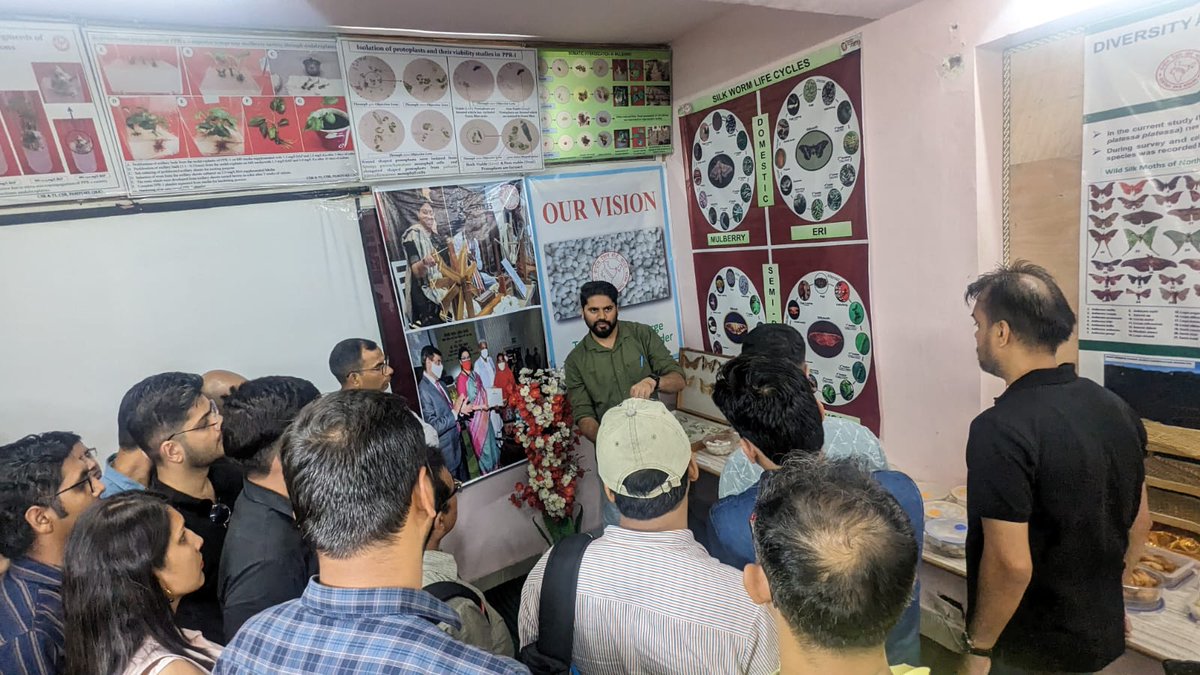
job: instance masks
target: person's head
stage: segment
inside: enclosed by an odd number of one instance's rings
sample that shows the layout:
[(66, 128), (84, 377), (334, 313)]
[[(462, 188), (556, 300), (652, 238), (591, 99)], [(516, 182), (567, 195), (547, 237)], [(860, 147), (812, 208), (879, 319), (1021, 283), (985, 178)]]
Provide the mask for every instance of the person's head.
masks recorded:
[(330, 393), (305, 407), (283, 436), (281, 452), (282, 469), (300, 531), (320, 555), (335, 559), (346, 559), (403, 541), (421, 548), (436, 516), (433, 476), (427, 466), (427, 450), (422, 429), (402, 397), (378, 391), (353, 390)]
[(104, 489), (93, 451), (83, 446), (78, 435), (68, 432), (50, 432), (28, 436), (0, 447), (0, 555), (10, 560), (28, 556), (59, 566), (62, 549), (81, 514), (94, 504)]
[(652, 521), (686, 508), (686, 498), (690, 482), (698, 479), (698, 468), (692, 457), (690, 441), (680, 424), (661, 402), (642, 399), (628, 399), (604, 414), (596, 436), (597, 469), (606, 491), (624, 518), (635, 521)]
[(131, 389), (123, 396), (118, 409), (117, 420), (118, 450), (140, 450), (137, 440), (133, 436), (130, 430), (130, 421), (137, 402), (134, 396), (134, 390)]
[(427, 345), (422, 348), (420, 355), (423, 370), (426, 374), (430, 375), (435, 379), (440, 379), (443, 373), (444, 366), (441, 352), (435, 347), (431, 345)]
[(766, 468), (775, 468), (792, 452), (819, 453), (825, 444), (822, 414), (807, 378), (791, 359), (741, 355), (727, 362), (717, 374), (712, 394), (712, 400), (742, 439), (743, 449), (750, 458)]
[(764, 323), (758, 325), (745, 335), (741, 347), (741, 356), (760, 356), (785, 359), (802, 368), (807, 374), (806, 347), (804, 336), (797, 329), (781, 324)]
[(460, 366), (464, 372), (470, 373), (472, 369), (472, 363), (470, 351), (467, 347), (463, 346), (458, 351), (458, 358)]
[(66, 547), (63, 584), (64, 632), (71, 637), (66, 642), (67, 672), (105, 674), (123, 671), (146, 638), (152, 638), (172, 653), (195, 657), (173, 620), (173, 603), (202, 586), (205, 578), (201, 553), (203, 539), (185, 527), (181, 514), (152, 492), (126, 492), (105, 500), (82, 515)]
[(223, 455), (222, 434), (222, 417), (213, 401), (202, 393), (202, 378), (197, 374), (170, 372), (151, 376), (136, 384), (127, 395), (135, 401), (129, 424), (132, 436), (159, 469), (206, 469)]
[(490, 356), (490, 352), (488, 348), (488, 344), (486, 340), (481, 340), (478, 344), (480, 356), (481, 358), (486, 359)]
[(418, 221), (422, 227), (431, 232), (436, 232), (437, 228), (435, 218), (435, 212), (432, 204), (428, 201), (423, 201), (417, 212)]
[(213, 401), (217, 405), (218, 409), (223, 411), (224, 402), (231, 392), (246, 381), (245, 376), (226, 370), (211, 370), (202, 375), (203, 382), (202, 393)]
[(340, 341), (333, 349), (329, 358), (329, 369), (344, 390), (359, 389), (385, 391), (389, 388), (393, 371), (383, 350), (372, 340), (360, 338), (352, 338)]
[(615, 328), (619, 313), (618, 306), (618, 290), (610, 283), (606, 281), (591, 281), (582, 286), (580, 294), (582, 309), (582, 315), (589, 330), (596, 338), (607, 338)]
[(507, 369), (508, 365), (508, 356), (502, 352), (496, 356), (496, 366), (498, 370), (503, 370)]
[(1018, 261), (981, 276), (969, 285), (964, 296), (967, 302), (974, 302), (972, 314), (976, 327), (977, 354), (981, 369), (990, 374), (1003, 377), (1015, 361), (1020, 361), (1032, 356), (1053, 356), (1060, 345), (1069, 339), (1075, 324), (1076, 316), (1055, 280), (1044, 268), (1024, 261)]
[(880, 649), (911, 599), (919, 550), (910, 521), (896, 500), (864, 469), (850, 460), (831, 460), (817, 456), (791, 456), (780, 469), (769, 473), (760, 487), (752, 529), (758, 562), (744, 569), (744, 585), (753, 602), (770, 605), (797, 643), (808, 649), (836, 653), (848, 653)]
[(427, 448), (427, 466), (434, 479), (433, 483), (436, 514), (433, 525), (430, 531), (426, 547), (436, 549), (444, 537), (452, 531), (457, 523), (458, 511), (458, 501), (457, 496), (462, 487), (462, 483), (454, 479), (451, 473), (445, 468), (444, 460), (438, 447), (432, 446)]
[(318, 389), (308, 380), (285, 376), (268, 376), (248, 381), (231, 394), (226, 403), (223, 427), (223, 441), (226, 455), (241, 465), (250, 477), (269, 474), (278, 457), (280, 440), (285, 430), (303, 407), (320, 396)]

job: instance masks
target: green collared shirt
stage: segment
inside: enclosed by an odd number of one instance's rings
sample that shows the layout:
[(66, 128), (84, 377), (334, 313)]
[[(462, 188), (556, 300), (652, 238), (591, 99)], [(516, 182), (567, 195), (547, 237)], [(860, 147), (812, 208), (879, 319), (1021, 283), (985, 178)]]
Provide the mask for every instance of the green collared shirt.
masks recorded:
[(673, 372), (683, 374), (682, 369), (670, 354), (662, 340), (649, 326), (637, 322), (617, 321), (617, 340), (611, 349), (600, 346), (590, 332), (574, 348), (565, 360), (565, 380), (574, 418), (578, 421), (589, 416), (600, 422), (605, 412), (629, 398), (629, 390), (633, 385), (652, 374), (660, 377)]

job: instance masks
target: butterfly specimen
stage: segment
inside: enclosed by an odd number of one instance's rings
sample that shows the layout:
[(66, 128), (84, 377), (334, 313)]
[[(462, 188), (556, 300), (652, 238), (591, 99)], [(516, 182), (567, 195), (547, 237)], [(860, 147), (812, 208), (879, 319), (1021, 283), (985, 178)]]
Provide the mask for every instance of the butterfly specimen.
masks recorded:
[(680, 358), (681, 366), (685, 369), (696, 369), (700, 367), (702, 360), (698, 355), (695, 359), (688, 359), (681, 351)]
[(1200, 201), (1200, 190), (1190, 190), (1189, 195), (1192, 201), (1196, 202)]
[(1103, 196), (1112, 196), (1113, 188), (1113, 183), (1109, 183), (1104, 187), (1102, 188), (1096, 185), (1089, 186), (1090, 188), (1090, 193), (1092, 198), (1097, 198)]
[(813, 145), (798, 144), (798, 149), (803, 155), (806, 161), (814, 158), (820, 158), (824, 156), (826, 150), (831, 142), (827, 140), (823, 140)]
[(1190, 208), (1176, 209), (1168, 211), (1168, 214), (1179, 218), (1185, 222), (1189, 222), (1189, 223), (1200, 220), (1200, 207), (1192, 207)]
[(1161, 258), (1150, 256), (1146, 256), (1136, 259), (1126, 260), (1121, 264), (1141, 272), (1154, 272), (1170, 268), (1176, 268), (1177, 264), (1173, 261)]
[(1141, 276), (1129, 275), (1129, 280), (1135, 285), (1140, 286), (1144, 286), (1151, 280), (1152, 276), (1151, 274), (1147, 274)]
[(1131, 200), (1123, 198), (1119, 198), (1120, 201), (1125, 207), (1130, 209), (1141, 208), (1142, 206), (1150, 195), (1142, 195), (1141, 197)]
[(1142, 180), (1132, 184), (1121, 182), (1120, 186), (1125, 195), (1136, 195), (1141, 193), (1147, 182), (1146, 180)]
[(1151, 289), (1148, 288), (1142, 291), (1129, 290), (1128, 288), (1124, 293), (1134, 295), (1140, 305), (1141, 299), (1148, 299), (1151, 294)]
[(712, 384), (701, 381), (699, 384), (699, 388), (703, 394), (710, 395), (713, 393), (715, 387), (715, 383)]
[(711, 372), (716, 372), (721, 364), (719, 360), (715, 359), (708, 359), (703, 359), (702, 369)]
[(1147, 248), (1154, 252), (1152, 245), (1157, 230), (1157, 226), (1151, 226), (1144, 233), (1140, 234), (1128, 229), (1124, 230), (1130, 251), (1140, 243), (1144, 243)]
[(1156, 187), (1159, 192), (1169, 192), (1174, 190), (1182, 177), (1177, 175), (1176, 177), (1166, 183), (1155, 178), (1153, 181)]
[(1095, 283), (1100, 284), (1106, 287), (1112, 286), (1119, 282), (1125, 275), (1123, 274), (1119, 274), (1115, 276), (1105, 276), (1093, 274), (1088, 275), (1092, 278)]
[(1190, 234), (1179, 231), (1170, 230), (1162, 233), (1168, 238), (1177, 246), (1175, 253), (1178, 253), (1184, 245), (1191, 244), (1193, 248), (1200, 250), (1200, 230)]
[(1157, 205), (1161, 206), (1165, 204), (1169, 204), (1173, 205), (1178, 203), (1184, 192), (1180, 191), (1167, 196), (1153, 195), (1152, 196)]
[(1182, 274), (1174, 277), (1159, 273), (1160, 282), (1166, 285), (1181, 285), (1185, 282), (1186, 275)]
[(1104, 218), (1094, 215), (1089, 215), (1088, 218), (1092, 225), (1101, 229), (1106, 229), (1112, 226), (1119, 214), (1113, 213)]
[(1121, 289), (1112, 289), (1096, 290), (1094, 289), (1090, 292), (1103, 302), (1111, 302), (1116, 300), (1121, 297), (1122, 293)]
[(1200, 259), (1185, 259), (1178, 261), (1183, 265), (1189, 267), (1194, 270), (1200, 271)]
[(1138, 211), (1133, 213), (1122, 215), (1123, 219), (1135, 225), (1146, 225), (1156, 220), (1163, 218), (1161, 214), (1150, 211)]
[(1184, 176), (1186, 188), (1190, 190), (1194, 190), (1200, 187), (1200, 179), (1192, 176)]
[(1101, 211), (1110, 209), (1115, 199), (1111, 198), (1105, 201), (1089, 200), (1090, 207), (1092, 211)]
[(1192, 287), (1196, 292), (1196, 296), (1200, 298), (1200, 284), (1196, 284)]
[(695, 386), (698, 380), (697, 376), (693, 376), (689, 376), (685, 379), (687, 387), (691, 387)]
[[(1094, 260), (1090, 261), (1097, 270), (1105, 272), (1111, 272), (1115, 270), (1117, 266), (1121, 264), (1122, 260), (1119, 259), (1107, 262), (1103, 262)], [(1200, 261), (1196, 262), (1200, 264)]]
[(1186, 299), (1191, 289), (1185, 288), (1177, 290), (1160, 289), (1163, 299), (1169, 301), (1170, 304), (1178, 304), (1179, 301)]
[(1089, 234), (1097, 245), (1096, 250), (1091, 254), (1094, 256), (1098, 254), (1101, 246), (1104, 246), (1108, 251), (1109, 255), (1112, 255), (1110, 243), (1115, 236), (1117, 232), (1116, 230), (1106, 232), (1102, 232), (1095, 230), (1088, 230)]

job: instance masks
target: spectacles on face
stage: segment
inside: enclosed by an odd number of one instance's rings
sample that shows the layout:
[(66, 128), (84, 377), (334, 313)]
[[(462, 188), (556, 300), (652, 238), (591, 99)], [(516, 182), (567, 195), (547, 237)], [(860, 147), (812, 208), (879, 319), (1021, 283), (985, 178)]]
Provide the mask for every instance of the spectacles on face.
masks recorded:
[(83, 479), (55, 493), (52, 497), (57, 497), (63, 494), (74, 490), (86, 484), (91, 492), (96, 493), (95, 484), (99, 484), (101, 477), (101, 470), (99, 465), (96, 460), (96, 450), (88, 447), (79, 459), (91, 465)]
[(210, 522), (223, 527), (227, 526), (231, 516), (231, 510), (229, 506), (218, 502), (213, 505), (210, 510), (209, 517)]
[(190, 432), (206, 429), (217, 425), (220, 421), (220, 414), (214, 401), (210, 399), (210, 407), (207, 416), (210, 421), (192, 428), (182, 430), (174, 433), (167, 437), (164, 442), (171, 440), (175, 437)]
[(385, 358), (383, 361), (375, 366), (369, 368), (357, 369), (349, 371), (351, 373), (377, 372), (381, 374), (385, 372), (389, 366), (389, 361)]

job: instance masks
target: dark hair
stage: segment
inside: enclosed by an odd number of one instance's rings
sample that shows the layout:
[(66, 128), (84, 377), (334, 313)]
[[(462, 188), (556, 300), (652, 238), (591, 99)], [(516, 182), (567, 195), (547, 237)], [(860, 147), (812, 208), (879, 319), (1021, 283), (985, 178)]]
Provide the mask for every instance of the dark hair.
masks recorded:
[(331, 372), (340, 384), (344, 384), (352, 372), (361, 368), (363, 362), (362, 357), (362, 351), (374, 351), (380, 347), (372, 340), (360, 338), (348, 338), (336, 344), (329, 357), (329, 367)]
[(402, 397), (386, 392), (355, 390), (330, 393), (304, 408), (283, 436), (281, 452), (282, 468), (300, 531), (316, 550), (335, 558), (347, 558), (366, 547), (382, 542), (403, 529), (421, 469), (427, 465), (427, 450), (422, 429)]
[(804, 337), (797, 329), (781, 324), (760, 324), (746, 334), (741, 346), (741, 356), (768, 356), (774, 358), (786, 358), (799, 365), (803, 365), (806, 360), (806, 346)]
[(129, 389), (122, 398), (119, 406), (117, 415), (118, 447), (122, 449), (136, 449), (140, 447), (130, 430), (130, 422), (137, 402), (134, 389)]
[(469, 360), (471, 353), (467, 346), (464, 345), (457, 350), (457, 358), (461, 361), (463, 353), (466, 353)]
[(202, 395), (203, 380), (199, 374), (176, 372), (169, 372), (151, 376), (134, 385), (125, 396), (133, 398), (132, 411), (128, 421), (130, 433), (140, 448), (156, 463), (160, 458), (160, 447), (167, 437), (176, 432), (186, 421), (191, 408)]
[(618, 304), (619, 291), (612, 283), (605, 281), (599, 280), (585, 283), (582, 287), (580, 293), (580, 298), (581, 306), (585, 306), (590, 298), (599, 295), (604, 295), (611, 299), (614, 305)]
[(438, 447), (434, 446), (426, 446), (426, 465), (429, 471), (430, 479), (433, 485), (434, 501), (435, 507), (438, 513), (442, 513), (448, 508), (453, 487), (447, 485), (441, 478), (441, 472), (445, 467), (444, 459)]
[[(654, 519), (669, 513), (679, 505), (687, 494), (690, 481), (685, 474), (680, 485), (666, 493), (650, 498), (631, 497), (614, 493), (614, 502), (619, 512), (624, 516), (633, 520), (645, 521)], [(668, 477), (665, 472), (655, 469), (642, 469), (629, 474), (622, 483), (623, 487), (632, 494), (645, 494), (661, 487)]]
[(713, 402), (721, 411), (735, 431), (753, 444), (772, 462), (781, 463), (788, 454), (794, 451), (817, 453), (824, 447), (824, 433), (820, 410), (809, 382), (798, 365), (787, 359), (741, 355), (726, 363), (717, 374), (712, 395)]
[(310, 382), (300, 378), (284, 376), (267, 376), (248, 381), (231, 393), (225, 402), (222, 431), (225, 454), (242, 466), (247, 473), (261, 475), (269, 472), (273, 460), (278, 454), (279, 440), (288, 426), (304, 406), (321, 396), (319, 390)]
[(0, 447), (0, 554), (11, 560), (25, 556), (37, 537), (25, 518), (26, 510), (35, 505), (49, 506), (62, 518), (67, 515), (59, 499), (54, 496), (63, 481), (63, 464), (81, 438), (73, 433), (61, 431), (30, 435)]
[(171, 539), (170, 507), (162, 496), (146, 491), (130, 491), (103, 500), (81, 516), (68, 541), (65, 551), (62, 590), (65, 643), (65, 671), (71, 675), (106, 675), (123, 672), (146, 639), (152, 639), (169, 652), (195, 660), (212, 668), (210, 656), (192, 647), (175, 623), (170, 601), (154, 572), (164, 567), (166, 555)]
[(435, 347), (431, 345), (425, 345), (420, 352), (421, 364), (422, 368), (424, 368), (426, 362), (436, 356), (441, 357), (442, 353)]
[(752, 530), (757, 556), (770, 585), (773, 603), (788, 623), (795, 638), (823, 650), (856, 650), (881, 646), (911, 600), (919, 550), (910, 521), (896, 500), (859, 465), (851, 460), (832, 460), (818, 456), (797, 456), (788, 459), (778, 471), (769, 472), (760, 487)]
[(1022, 259), (983, 275), (969, 285), (963, 298), (968, 302), (975, 300), (990, 323), (1005, 321), (1019, 340), (1033, 347), (1052, 352), (1069, 339), (1076, 322), (1076, 316), (1052, 275), (1043, 268)]

